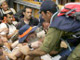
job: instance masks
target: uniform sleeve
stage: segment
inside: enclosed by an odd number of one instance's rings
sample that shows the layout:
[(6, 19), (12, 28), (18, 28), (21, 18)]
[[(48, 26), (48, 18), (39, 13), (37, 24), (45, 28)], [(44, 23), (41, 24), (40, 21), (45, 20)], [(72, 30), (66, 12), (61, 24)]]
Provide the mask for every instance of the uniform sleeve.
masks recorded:
[(40, 48), (41, 50), (47, 52), (45, 53), (49, 53), (53, 50), (56, 50), (56, 46), (60, 46), (60, 39), (64, 31), (59, 30), (55, 28), (49, 28), (48, 32), (41, 47)]

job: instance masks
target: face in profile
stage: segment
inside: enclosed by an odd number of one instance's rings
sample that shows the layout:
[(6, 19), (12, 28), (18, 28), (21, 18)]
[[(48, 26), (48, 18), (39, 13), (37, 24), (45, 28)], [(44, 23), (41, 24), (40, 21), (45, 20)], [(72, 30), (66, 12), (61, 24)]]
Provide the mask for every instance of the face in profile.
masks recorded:
[(28, 8), (25, 9), (27, 10), (23, 13), (26, 19), (31, 19), (32, 15), (32, 9)]
[(9, 7), (8, 6), (7, 2), (6, 1), (2, 3), (1, 8), (5, 11), (7, 11)]
[(48, 11), (46, 13), (42, 11), (41, 13), (42, 17), (45, 21), (46, 22), (50, 23), (50, 18), (51, 20), (52, 13)]

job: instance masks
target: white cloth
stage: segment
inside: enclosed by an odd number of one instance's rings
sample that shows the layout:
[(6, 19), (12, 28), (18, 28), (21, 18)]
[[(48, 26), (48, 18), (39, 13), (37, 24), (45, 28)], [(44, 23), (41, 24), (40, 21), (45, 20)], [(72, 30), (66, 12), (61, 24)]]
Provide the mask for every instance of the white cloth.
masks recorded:
[(50, 55), (48, 54), (41, 56), (41, 60), (52, 60)]
[(38, 31), (37, 36), (38, 38), (45, 37), (45, 31), (43, 30), (39, 32)]
[(55, 56), (51, 59), (54, 60), (60, 60), (61, 56), (59, 55)]
[[(16, 28), (14, 25), (9, 25), (8, 23), (9, 29), (9, 34), (8, 32), (9, 35), (15, 33), (13, 32), (17, 29)], [(6, 24), (5, 23), (1, 23), (0, 25), (0, 29), (4, 28), (8, 28)], [(4, 31), (0, 33), (2, 35), (6, 34)]]
[[(0, 25), (0, 29), (4, 28), (8, 28), (7, 27), (5, 23), (1, 23)], [(2, 35), (6, 35), (6, 32), (2, 31), (0, 34)]]
[(13, 14), (16, 14), (16, 12), (13, 8), (9, 8), (9, 10), (5, 11), (2, 9), (3, 14), (6, 14), (10, 12), (13, 12)]
[(12, 22), (15, 26), (18, 22), (16, 21), (12, 21)]
[(13, 25), (9, 25), (9, 35), (14, 33), (14, 32), (16, 29), (17, 28)]

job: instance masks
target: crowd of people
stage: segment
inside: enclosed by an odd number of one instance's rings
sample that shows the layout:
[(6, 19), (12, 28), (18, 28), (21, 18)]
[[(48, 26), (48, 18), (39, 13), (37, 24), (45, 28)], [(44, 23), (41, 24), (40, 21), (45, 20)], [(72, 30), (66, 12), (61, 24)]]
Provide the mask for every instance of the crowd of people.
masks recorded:
[[(79, 51), (80, 47), (79, 45), (80, 39), (79, 41), (80, 37), (80, 4), (78, 3), (69, 3), (65, 4), (63, 8), (60, 10), (56, 3), (50, 0), (45, 1), (41, 4), (40, 11), (39, 9), (40, 16), (39, 18), (35, 18), (32, 13), (33, 13), (33, 9), (30, 7), (26, 7), (22, 10), (18, 12), (15, 11), (15, 9), (9, 6), (6, 0), (0, 0), (0, 60), (42, 60), (42, 57), (46, 55), (46, 56), (50, 58), (50, 60), (76, 60), (80, 60), (80, 54), (79, 56), (80, 50)], [(46, 59), (44, 60), (49, 60), (49, 59), (44, 58)]]

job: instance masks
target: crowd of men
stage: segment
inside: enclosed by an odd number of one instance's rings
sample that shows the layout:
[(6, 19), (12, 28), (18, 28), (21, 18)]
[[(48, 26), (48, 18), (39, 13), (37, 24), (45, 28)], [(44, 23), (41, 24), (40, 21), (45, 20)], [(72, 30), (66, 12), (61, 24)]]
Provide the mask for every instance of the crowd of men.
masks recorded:
[[(80, 4), (78, 3), (69, 3), (65, 5), (64, 6), (61, 10), (60, 12), (60, 10), (56, 3), (50, 0), (49, 0), (42, 2), (39, 12), (40, 13), (40, 17), (38, 19), (36, 18), (32, 15), (33, 11), (34, 10), (30, 7), (26, 7), (22, 10), (18, 12), (16, 12), (14, 8), (9, 7), (9, 6), (6, 0), (0, 0), (0, 60), (11, 60), (9, 59), (16, 60), (41, 60), (44, 55), (45, 57), (45, 55), (50, 58), (50, 60), (80, 60), (80, 48), (79, 44), (80, 40), (80, 17)], [(49, 59), (44, 58), (46, 59), (44, 60), (49, 60)], [(71, 8), (73, 9), (70, 9)]]

